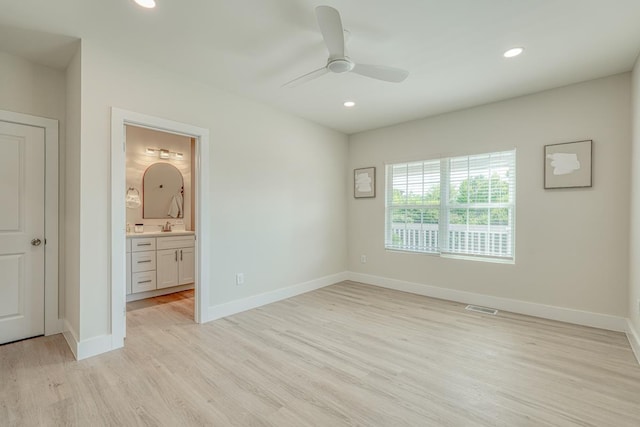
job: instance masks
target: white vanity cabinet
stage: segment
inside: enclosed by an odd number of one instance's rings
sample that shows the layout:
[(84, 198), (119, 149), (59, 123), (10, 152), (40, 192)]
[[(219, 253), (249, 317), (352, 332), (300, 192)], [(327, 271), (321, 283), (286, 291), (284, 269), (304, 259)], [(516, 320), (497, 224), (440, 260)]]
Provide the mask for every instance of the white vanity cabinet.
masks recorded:
[(193, 234), (186, 235), (153, 237), (129, 237), (126, 248), (130, 248), (131, 252), (127, 254), (127, 279), (130, 280), (131, 291), (129, 293), (129, 283), (127, 300), (132, 301), (138, 299), (161, 295), (186, 289), (195, 282), (195, 238)]

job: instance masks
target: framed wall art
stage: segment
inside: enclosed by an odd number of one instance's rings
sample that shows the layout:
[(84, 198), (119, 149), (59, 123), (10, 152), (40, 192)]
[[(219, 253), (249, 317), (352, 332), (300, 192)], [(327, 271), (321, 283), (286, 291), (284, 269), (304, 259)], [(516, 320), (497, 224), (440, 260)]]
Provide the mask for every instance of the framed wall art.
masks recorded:
[(579, 141), (547, 145), (544, 148), (544, 189), (550, 189), (592, 187), (592, 140)]
[(375, 198), (375, 167), (367, 167), (367, 168), (354, 169), (354, 198)]

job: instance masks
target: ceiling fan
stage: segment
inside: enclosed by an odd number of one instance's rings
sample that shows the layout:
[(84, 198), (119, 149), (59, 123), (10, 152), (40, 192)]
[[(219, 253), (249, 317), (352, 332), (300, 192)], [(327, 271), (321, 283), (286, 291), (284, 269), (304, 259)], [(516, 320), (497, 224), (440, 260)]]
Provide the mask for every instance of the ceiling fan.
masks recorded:
[(345, 49), (344, 30), (339, 13), (335, 8), (328, 6), (319, 6), (315, 9), (319, 27), (329, 52), (329, 57), (325, 66), (299, 77), (284, 84), (283, 87), (294, 87), (317, 78), (329, 72), (339, 73), (353, 72), (357, 74), (376, 79), (389, 82), (401, 82), (405, 80), (409, 73), (405, 70), (381, 65), (359, 64), (354, 63), (345, 53)]

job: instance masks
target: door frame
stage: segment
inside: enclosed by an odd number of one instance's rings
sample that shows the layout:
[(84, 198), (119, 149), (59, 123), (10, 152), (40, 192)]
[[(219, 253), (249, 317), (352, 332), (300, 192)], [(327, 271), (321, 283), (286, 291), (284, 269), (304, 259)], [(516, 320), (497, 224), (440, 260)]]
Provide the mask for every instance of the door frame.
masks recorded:
[(195, 308), (194, 319), (198, 324), (208, 321), (208, 312), (210, 289), (210, 272), (209, 268), (210, 250), (210, 220), (209, 173), (210, 167), (209, 144), (209, 130), (191, 125), (112, 107), (111, 112), (111, 276), (111, 321), (112, 349), (123, 347), (126, 324), (126, 210), (125, 206), (126, 188), (126, 144), (125, 126), (130, 125), (195, 138), (196, 142), (195, 159), (196, 170), (195, 215), (196, 254), (195, 259)]
[(45, 216), (45, 245), (44, 298), (45, 302), (44, 306), (45, 316), (44, 332), (45, 336), (62, 333), (64, 325), (64, 320), (60, 318), (60, 313), (59, 272), (59, 215), (58, 211), (59, 205), (59, 178), (58, 174), (59, 142), (59, 124), (58, 120), (46, 118), (3, 110), (0, 110), (0, 120), (21, 125), (37, 127), (44, 129), (45, 147), (45, 198), (44, 202)]

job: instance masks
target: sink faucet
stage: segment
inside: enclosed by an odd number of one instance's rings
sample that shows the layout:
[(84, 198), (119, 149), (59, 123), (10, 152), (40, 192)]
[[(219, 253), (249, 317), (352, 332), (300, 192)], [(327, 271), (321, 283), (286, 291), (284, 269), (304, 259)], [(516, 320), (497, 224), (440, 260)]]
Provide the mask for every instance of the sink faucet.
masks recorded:
[(168, 220), (164, 226), (163, 225), (162, 231), (165, 232), (170, 232), (172, 229), (172, 225)]

